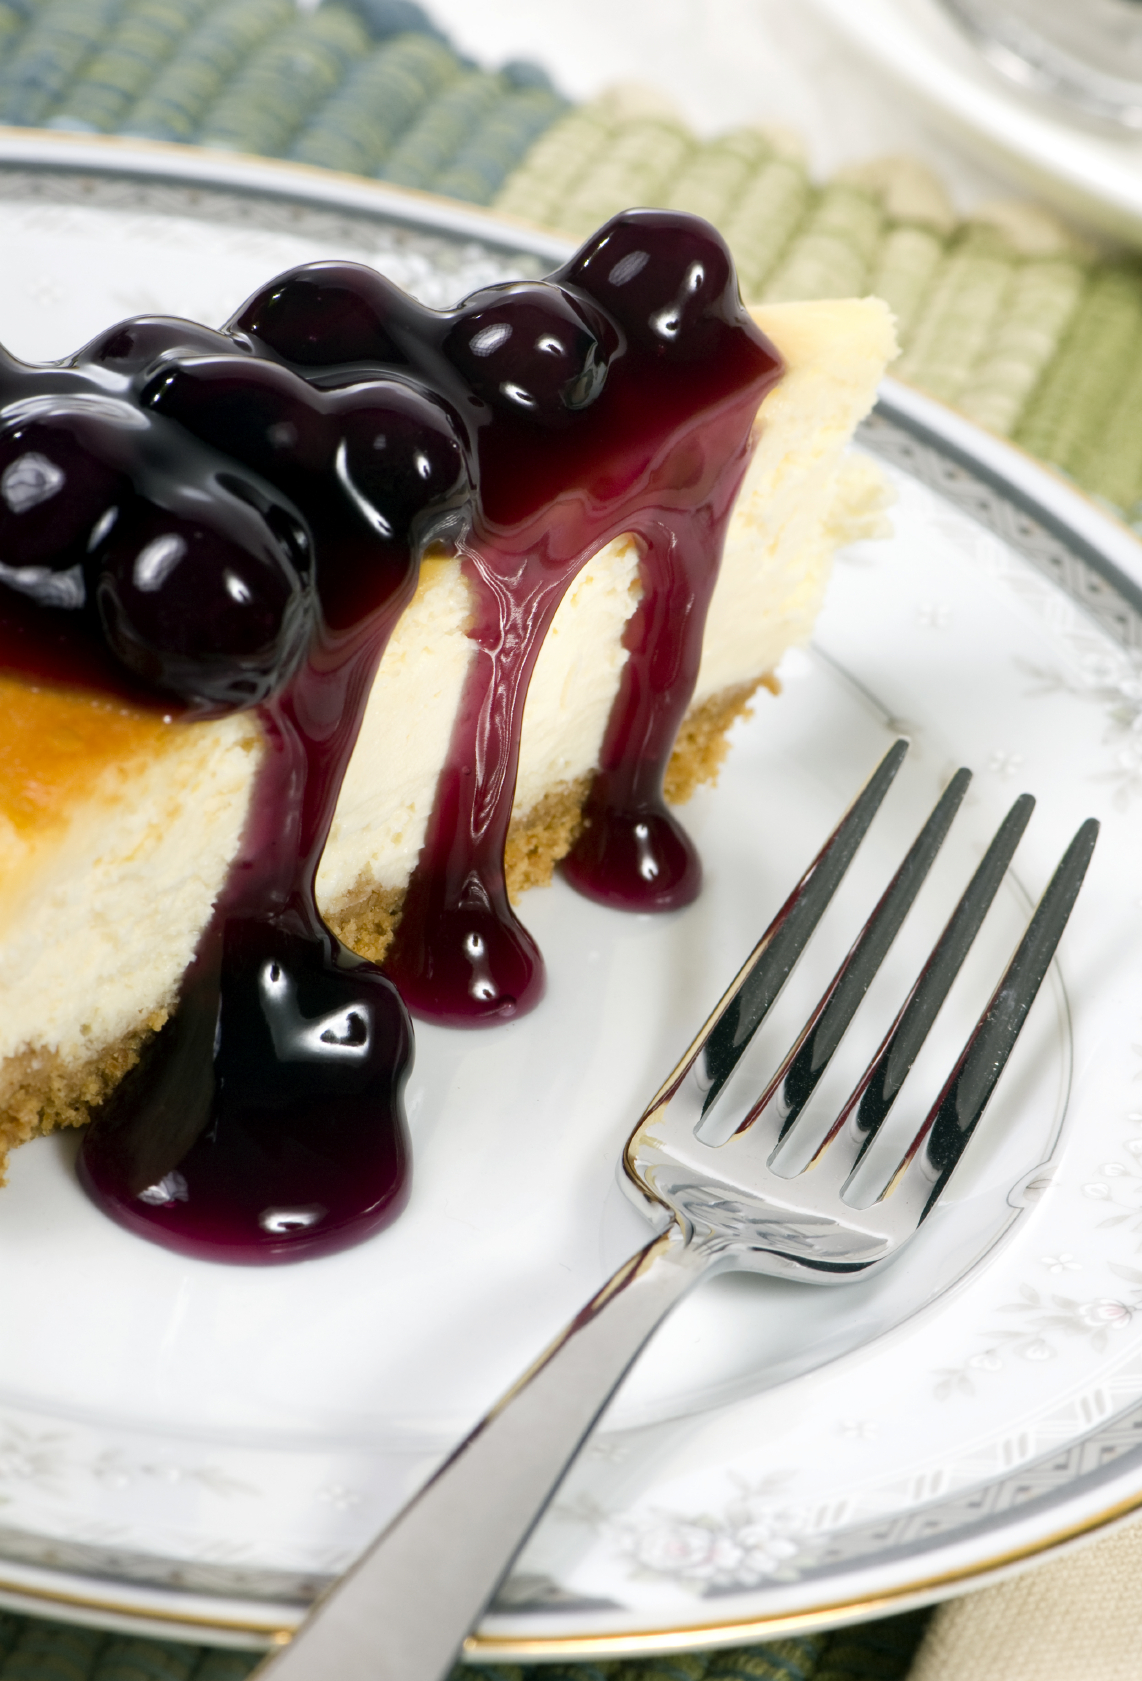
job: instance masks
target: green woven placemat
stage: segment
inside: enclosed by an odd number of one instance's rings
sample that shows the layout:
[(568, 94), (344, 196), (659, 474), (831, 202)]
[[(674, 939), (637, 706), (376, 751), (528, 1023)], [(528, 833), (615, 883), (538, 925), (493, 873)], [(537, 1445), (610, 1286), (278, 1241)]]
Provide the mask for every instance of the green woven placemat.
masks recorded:
[(538, 65), (516, 61), (493, 73), (476, 67), (452, 49), (418, 6), (406, 0), (337, 0), (300, 15), (293, 0), (0, 0), (0, 123), (184, 142), (303, 161), (488, 203), (542, 132), (568, 108)]
[(463, 59), (412, 0), (329, 0), (302, 16), (292, 0), (0, 0), (0, 123), (139, 136), (295, 159), (486, 204), (579, 238), (629, 204), (673, 206), (706, 215), (726, 233), (749, 300), (880, 294), (894, 306), (905, 350), (896, 373), (1060, 468), (1088, 491), (1142, 525), (1142, 263), (1093, 255), (1054, 218), (1029, 206), (1002, 207), (958, 220), (937, 181), (910, 160), (884, 160), (814, 184), (795, 140), (757, 127), (701, 141), (663, 99), (628, 89), (576, 108), (560, 97), (542, 67), (518, 61), (491, 72)]
[(892, 372), (1060, 468), (1086, 490), (1136, 521), (1142, 514), (1142, 263), (1132, 257), (1099, 257), (1051, 214), (1027, 203), (996, 204), (960, 221), (936, 178), (912, 159), (884, 159), (843, 171), (822, 186), (811, 181), (797, 142), (784, 135), (749, 128), (702, 142), (644, 95), (623, 90), (565, 114), (538, 140), (495, 197), (495, 207), (581, 236), (629, 203), (660, 204), (705, 215), (719, 226), (733, 250), (745, 296), (753, 302), (879, 294), (896, 312), (904, 354)]
[(958, 220), (937, 181), (909, 160), (884, 160), (814, 184), (795, 140), (754, 127), (701, 141), (663, 100), (628, 89), (576, 108), (560, 97), (542, 67), (519, 61), (489, 72), (462, 58), (412, 0), (331, 0), (300, 16), (292, 0), (0, 0), (0, 122), (172, 140), (306, 161), (488, 205), (579, 237), (631, 203), (671, 206), (705, 214), (723, 230), (733, 249), (750, 300), (879, 293), (897, 312), (905, 351), (896, 373), (1060, 468), (1090, 493), (1142, 524), (1142, 263), (1093, 255), (1054, 218), (1029, 206), (1006, 206)]
[[(458, 1667), (452, 1681), (638, 1681), (904, 1681), (929, 1613), (913, 1612), (828, 1634), (814, 1635), (712, 1654), (675, 1655), (667, 1658), (572, 1665)], [(0, 1681), (244, 1681), (259, 1661), (256, 1654), (131, 1638), (0, 1612)]]

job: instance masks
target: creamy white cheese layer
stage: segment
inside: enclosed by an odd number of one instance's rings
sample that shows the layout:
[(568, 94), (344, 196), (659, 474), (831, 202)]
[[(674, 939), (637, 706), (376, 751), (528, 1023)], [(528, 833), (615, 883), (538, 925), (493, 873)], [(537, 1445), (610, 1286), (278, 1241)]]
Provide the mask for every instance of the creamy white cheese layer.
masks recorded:
[(871, 407), (886, 363), (896, 353), (892, 315), (878, 298), (758, 306), (753, 317), (786, 359), (786, 374), (759, 410), (756, 447), (728, 529), (720, 572), (708, 616), (694, 704), (774, 670), (786, 650), (807, 643), (823, 600), (836, 542), (864, 534), (859, 504), (867, 495), (867, 478), (844, 471), (845, 453), (855, 426)]
[(261, 747), (261, 733), (253, 716), (242, 714), (211, 723), (178, 727), (162, 755), (106, 768), (59, 822), (35, 831), (33, 854), (17, 858), (20, 836), (6, 835), (5, 860), (16, 866), (0, 899), (0, 1060), (31, 1045), (82, 1061), (141, 1025), (155, 1008), (171, 1001), (240, 844)]

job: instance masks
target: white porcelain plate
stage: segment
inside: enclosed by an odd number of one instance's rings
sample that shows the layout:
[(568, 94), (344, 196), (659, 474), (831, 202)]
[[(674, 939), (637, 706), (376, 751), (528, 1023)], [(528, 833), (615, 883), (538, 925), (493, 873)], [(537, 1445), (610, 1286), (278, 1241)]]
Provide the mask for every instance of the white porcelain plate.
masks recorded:
[[(855, 1026), (848, 1073), (895, 1005), (1004, 808), (1025, 787), (1041, 804), (941, 1034), (901, 1101), (897, 1134), (922, 1112), (1072, 830), (1093, 812), (1105, 830), (1063, 951), (980, 1135), (945, 1202), (899, 1265), (870, 1282), (831, 1290), (744, 1276), (715, 1279), (676, 1311), (632, 1374), (470, 1645), (471, 1657), (583, 1655), (739, 1640), (935, 1597), (1104, 1523), (1142, 1500), (1142, 1127), (1137, 1036), (1142, 1009), (1142, 558), (1133, 537), (1020, 455), (897, 387), (862, 435), (899, 488), (895, 537), (842, 555), (813, 648), (785, 661), (780, 697), (761, 696), (719, 782), (686, 809), (708, 869), (700, 903), (670, 919), (624, 918), (577, 899), (561, 883), (527, 898), (523, 913), (549, 957), (550, 995), (528, 1020), (485, 1035), (420, 1029), (409, 1103), (416, 1164), (412, 1205), (393, 1229), (348, 1254), (266, 1271), (198, 1264), (143, 1244), (95, 1213), (74, 1182), (72, 1137), (39, 1141), (18, 1152), (0, 1202), (0, 1603), (253, 1645), (291, 1628), (321, 1584), (344, 1565), (646, 1232), (614, 1180), (624, 1134), (841, 810), (898, 731), (912, 737), (911, 754), (857, 865), (756, 1054), (771, 1065), (955, 764), (978, 773), (951, 840)], [(123, 313), (165, 308), (218, 321), (277, 269), (311, 256), (371, 259), (437, 303), (504, 274), (540, 272), (558, 244), (429, 201), (275, 165), (28, 137), (0, 148), (0, 338), (23, 356), (61, 356)]]

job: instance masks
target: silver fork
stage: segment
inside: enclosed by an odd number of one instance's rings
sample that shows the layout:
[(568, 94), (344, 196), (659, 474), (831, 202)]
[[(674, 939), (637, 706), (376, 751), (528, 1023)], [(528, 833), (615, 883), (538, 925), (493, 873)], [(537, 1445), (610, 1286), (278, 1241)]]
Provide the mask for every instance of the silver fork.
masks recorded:
[[(853, 1176), (891, 1108), (987, 913), (1034, 805), (1024, 794), (1009, 811), (867, 1070), (827, 1128), (804, 1111), (940, 849), (971, 777), (964, 769), (952, 779), (776, 1074), (722, 1145), (702, 1141), (699, 1132), (728, 1083), (747, 1045), (774, 1003), (857, 851), (908, 749), (897, 741), (821, 850), (631, 1134), (623, 1156), (626, 1186), (663, 1230), (617, 1272), (481, 1422), (345, 1576), (318, 1602), (295, 1637), (255, 1671), (276, 1681), (440, 1681), (610, 1398), (662, 1318), (702, 1276), (732, 1266), (827, 1284), (859, 1277), (893, 1258), (930, 1212), (959, 1160), (1000, 1077), (1061, 937), (1094, 847), (1099, 825), (1088, 819), (1071, 842), (997, 987), (938, 1096), (875, 1201), (854, 1207)], [(780, 1171), (806, 1145), (812, 1150), (808, 1169)]]

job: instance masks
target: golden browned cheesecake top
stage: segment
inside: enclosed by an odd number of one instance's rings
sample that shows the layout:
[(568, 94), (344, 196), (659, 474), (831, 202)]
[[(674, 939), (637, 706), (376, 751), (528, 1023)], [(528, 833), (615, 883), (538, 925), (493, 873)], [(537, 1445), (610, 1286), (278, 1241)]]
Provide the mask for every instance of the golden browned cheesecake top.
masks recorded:
[(0, 674), (0, 815), (25, 837), (66, 820), (72, 807), (109, 767), (160, 754), (179, 732), (159, 711), (135, 707), (120, 699), (96, 693), (29, 684), (22, 678)]

